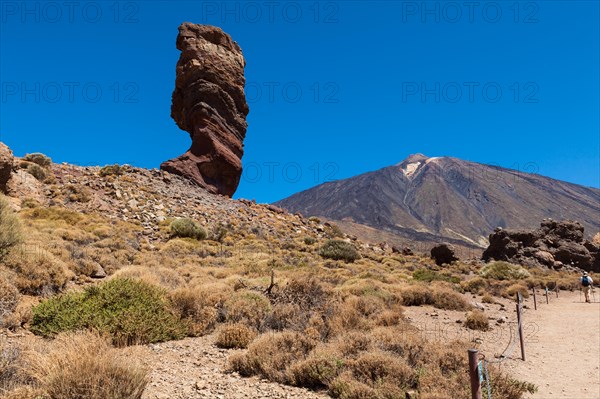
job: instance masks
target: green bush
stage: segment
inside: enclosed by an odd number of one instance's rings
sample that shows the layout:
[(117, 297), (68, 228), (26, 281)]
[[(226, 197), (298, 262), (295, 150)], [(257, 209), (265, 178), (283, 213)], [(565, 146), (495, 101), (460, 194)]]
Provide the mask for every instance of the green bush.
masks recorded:
[(73, 292), (48, 299), (34, 308), (31, 329), (33, 333), (46, 337), (52, 337), (61, 332), (91, 329), (110, 335), (114, 343), (119, 346), (159, 342), (183, 338), (186, 334), (187, 326), (170, 311), (170, 305), (162, 289), (139, 280), (127, 279), (114, 279), (105, 283), (88, 287), (82, 292)]
[(480, 272), (481, 276), (489, 279), (504, 280), (509, 280), (524, 279), (530, 276), (529, 272), (525, 269), (523, 267), (506, 262), (502, 261), (496, 261), (488, 264), (484, 266)]
[(26, 154), (23, 159), (26, 161), (36, 164), (44, 168), (51, 166), (52, 162), (51, 158), (41, 153), (34, 153), (30, 154)]
[(304, 238), (304, 243), (307, 245), (313, 245), (317, 240), (314, 238), (309, 236)]
[(453, 283), (460, 283), (460, 278), (455, 276), (451, 276), (444, 274), (438, 273), (434, 271), (428, 269), (422, 268), (424, 269), (419, 269), (414, 271), (412, 276), (414, 280), (427, 282), (438, 281), (445, 281)]
[(12, 248), (21, 243), (23, 239), (20, 221), (18, 217), (10, 207), (9, 203), (4, 196), (0, 194), (0, 260), (4, 258)]
[(342, 260), (346, 262), (353, 262), (361, 257), (360, 255), (355, 247), (351, 244), (347, 242), (339, 240), (329, 240), (320, 248), (319, 254), (324, 258), (336, 260)]
[(207, 236), (206, 230), (194, 221), (188, 218), (180, 218), (174, 220), (170, 225), (171, 233), (173, 237), (186, 238), (191, 238), (199, 240), (204, 240)]
[(38, 181), (42, 181), (46, 179), (48, 175), (48, 173), (46, 169), (35, 163), (30, 163), (27, 168), (27, 172), (37, 179)]
[(99, 174), (102, 177), (110, 176), (113, 175), (117, 175), (115, 176), (121, 175), (123, 171), (122, 170), (121, 166), (117, 164), (113, 164), (115, 165), (109, 165), (105, 166), (100, 169)]

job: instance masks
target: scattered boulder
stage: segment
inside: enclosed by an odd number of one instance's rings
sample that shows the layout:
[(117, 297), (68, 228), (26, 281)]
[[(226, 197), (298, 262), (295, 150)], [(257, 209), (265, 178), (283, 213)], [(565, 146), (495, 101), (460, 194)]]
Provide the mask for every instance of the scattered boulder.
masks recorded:
[(431, 249), (431, 256), (435, 261), (437, 265), (450, 264), (455, 261), (458, 261), (459, 259), (455, 254), (455, 248), (450, 244), (446, 243), (442, 243), (435, 246)]
[(496, 229), (489, 237), (490, 246), (483, 253), (483, 261), (500, 260), (532, 267), (543, 266), (558, 269), (565, 267), (575, 267), (589, 271), (600, 272), (600, 246), (584, 238), (584, 227), (577, 221), (566, 220), (560, 222), (545, 218), (538, 229), (530, 231)]
[(14, 157), (12, 152), (9, 147), (4, 144), (5, 143), (0, 142), (0, 192), (6, 193), (6, 186), (11, 176), (13, 167)]
[(283, 209), (274, 205), (268, 203), (267, 208), (268, 209), (273, 212), (279, 214), (285, 214), (288, 212)]
[(232, 38), (217, 27), (184, 23), (179, 28), (177, 47), (181, 52), (176, 71), (176, 81), (172, 99), (171, 115), (179, 127), (190, 134), (192, 141), (191, 148), (184, 154), (175, 159), (162, 163), (161, 169), (190, 179), (211, 193), (232, 196), (238, 187), (242, 172), (243, 141), (245, 137), (247, 126), (246, 117), (249, 111), (244, 92), (245, 80), (244, 73), (245, 61), (240, 47)]
[(549, 252), (542, 250), (537, 250), (533, 255), (534, 258), (539, 262), (547, 266), (553, 266), (555, 262), (555, 259), (553, 255)]

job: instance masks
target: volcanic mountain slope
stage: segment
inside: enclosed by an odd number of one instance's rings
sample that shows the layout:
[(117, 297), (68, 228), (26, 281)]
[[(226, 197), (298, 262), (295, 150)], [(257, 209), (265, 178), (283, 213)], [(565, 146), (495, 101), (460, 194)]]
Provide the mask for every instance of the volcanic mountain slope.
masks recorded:
[(416, 153), (399, 164), (344, 180), (329, 182), (291, 196), (274, 204), (308, 216), (320, 216), (339, 221), (349, 227), (353, 225), (357, 234), (373, 228), (384, 232), (387, 237), (395, 237), (398, 243), (413, 240), (423, 243), (445, 241), (472, 248), (486, 247), (488, 234), (496, 227), (527, 228), (538, 225), (540, 220), (547, 218), (576, 220), (582, 222), (588, 237), (600, 230), (600, 190), (581, 186), (533, 174), (446, 157), (428, 157)]

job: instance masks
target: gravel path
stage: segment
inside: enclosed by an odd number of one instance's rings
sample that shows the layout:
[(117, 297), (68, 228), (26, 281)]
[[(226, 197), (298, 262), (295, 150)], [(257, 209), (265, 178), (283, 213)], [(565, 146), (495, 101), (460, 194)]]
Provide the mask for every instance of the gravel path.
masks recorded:
[[(600, 312), (599, 293), (596, 288), (596, 303), (580, 302), (579, 292), (563, 292), (557, 298), (553, 295), (549, 305), (545, 304), (545, 297), (541, 297), (541, 304), (537, 310), (533, 310), (533, 302), (531, 298), (526, 302), (530, 308), (524, 314), (524, 325), (528, 327), (530, 337), (526, 342), (526, 361), (512, 359), (506, 366), (514, 376), (533, 383), (539, 387), (539, 391), (530, 397), (534, 399), (600, 399)], [(519, 357), (518, 349), (513, 357)]]
[(328, 398), (328, 395), (313, 392), (303, 389), (281, 385), (256, 378), (242, 378), (237, 373), (229, 374), (224, 373), (227, 357), (236, 351), (220, 349), (213, 345), (214, 335), (152, 345), (142, 348), (144, 358), (148, 366), (152, 367), (151, 381), (144, 394), (143, 399), (230, 399), (253, 398), (268, 398), (285, 399), (292, 398), (311, 399)]

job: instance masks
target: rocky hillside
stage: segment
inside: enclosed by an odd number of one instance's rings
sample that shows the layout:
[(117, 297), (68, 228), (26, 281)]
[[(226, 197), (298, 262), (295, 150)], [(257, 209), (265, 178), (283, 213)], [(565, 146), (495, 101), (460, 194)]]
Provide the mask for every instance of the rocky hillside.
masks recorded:
[[(390, 246), (369, 245), (320, 220), (286, 212), (276, 207), (212, 194), (186, 178), (163, 171), (120, 166), (90, 167), (56, 164), (40, 153), (15, 159), (8, 148), (0, 145), (0, 171), (7, 171), (1, 183), (6, 196), (0, 195), (0, 332), (11, 339), (0, 339), (0, 397), (14, 399), (73, 397), (74, 389), (119, 389), (119, 393), (94, 396), (151, 399), (177, 397), (196, 398), (283, 397), (414, 397), (436, 399), (451, 391), (464, 398), (468, 390), (466, 349), (474, 344), (463, 341), (441, 343), (417, 332), (416, 316), (457, 330), (457, 337), (467, 337), (474, 330), (498, 332), (508, 321), (505, 305), (499, 308), (492, 296), (512, 297), (516, 291), (528, 292), (530, 286), (572, 289), (578, 280), (564, 270), (526, 269), (501, 263), (462, 262), (441, 266), (416, 255), (394, 253)], [(493, 369), (492, 383), (498, 398), (519, 399), (534, 387)], [(405, 308), (424, 306), (409, 318), (404, 316)], [(506, 347), (488, 349), (490, 356)]]
[[(323, 184), (274, 203), (293, 212), (324, 217), (337, 221), (360, 236), (385, 236), (389, 242), (404, 244), (414, 240), (423, 243), (445, 241), (472, 248), (485, 248), (488, 244), (488, 234), (497, 227), (524, 228), (534, 228), (543, 218), (568, 219), (580, 221), (589, 237), (600, 230), (600, 190), (581, 186), (533, 174), (528, 174), (514, 170), (475, 163), (449, 157), (428, 157), (416, 153), (399, 164), (347, 179)], [(369, 229), (373, 228), (382, 233), (376, 234)]]

